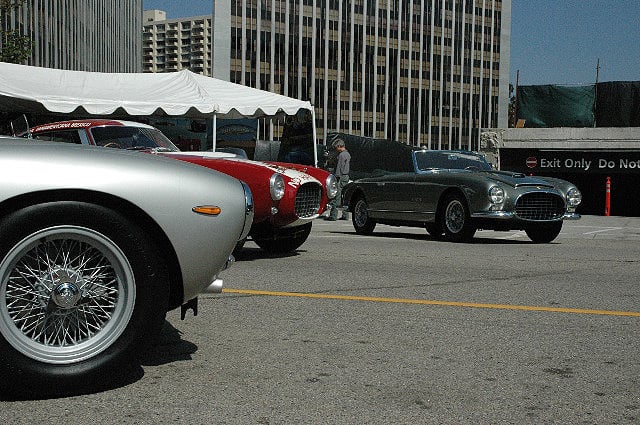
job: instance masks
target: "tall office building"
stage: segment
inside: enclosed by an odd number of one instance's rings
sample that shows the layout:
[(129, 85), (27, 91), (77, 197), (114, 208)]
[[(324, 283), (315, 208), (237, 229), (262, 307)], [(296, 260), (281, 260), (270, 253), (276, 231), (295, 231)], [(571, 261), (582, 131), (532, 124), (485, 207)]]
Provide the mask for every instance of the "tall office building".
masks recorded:
[(213, 76), (309, 101), (315, 106), (319, 139), (332, 130), (370, 137), (396, 140), (413, 145), (425, 145), (431, 148), (478, 148), (481, 128), (507, 127), (511, 0), (215, 0), (214, 5), (214, 41)]
[(211, 15), (169, 20), (166, 19), (166, 12), (159, 10), (144, 10), (143, 15), (143, 72), (172, 72), (187, 69), (197, 73), (209, 76), (211, 71), (211, 46), (212, 38)]
[[(201, 43), (203, 49), (212, 49), (211, 76), (308, 101), (315, 105), (317, 136), (322, 141), (331, 130), (369, 137), (389, 139), (436, 149), (455, 148), (479, 149), (481, 128), (507, 128), (511, 0), (214, 0), (213, 5), (213, 27), (211, 46)], [(181, 29), (183, 20), (165, 21), (164, 70), (176, 70), (192, 66), (190, 57), (183, 51), (175, 51), (171, 67), (167, 67), (167, 25), (174, 25), (173, 41), (178, 44), (188, 39), (188, 29)], [(151, 46), (154, 35), (150, 26), (145, 26), (145, 70), (150, 70), (153, 59)], [(263, 129), (263, 133), (274, 133), (273, 128)]]
[(31, 58), (25, 64), (36, 66), (73, 70), (104, 72), (140, 72), (142, 68), (141, 28), (142, 24), (142, 0), (26, 0), (18, 9), (12, 10), (5, 24), (7, 29), (18, 30), (23, 34), (28, 36), (35, 42)]

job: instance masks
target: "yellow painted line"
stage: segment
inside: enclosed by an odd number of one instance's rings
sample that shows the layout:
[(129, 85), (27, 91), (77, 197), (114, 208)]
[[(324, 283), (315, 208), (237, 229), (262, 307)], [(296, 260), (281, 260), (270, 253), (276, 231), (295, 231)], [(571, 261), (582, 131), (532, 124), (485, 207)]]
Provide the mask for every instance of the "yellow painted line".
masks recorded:
[(476, 308), (532, 311), (598, 315), (640, 317), (640, 312), (626, 311), (617, 311), (590, 309), (567, 308), (555, 307), (533, 306), (498, 304), (491, 304), (467, 302), (459, 302), (413, 299), (375, 297), (343, 295), (287, 292), (235, 289), (225, 288), (222, 293), (231, 293), (249, 295), (256, 295), (327, 299), (359, 301), (412, 304)]

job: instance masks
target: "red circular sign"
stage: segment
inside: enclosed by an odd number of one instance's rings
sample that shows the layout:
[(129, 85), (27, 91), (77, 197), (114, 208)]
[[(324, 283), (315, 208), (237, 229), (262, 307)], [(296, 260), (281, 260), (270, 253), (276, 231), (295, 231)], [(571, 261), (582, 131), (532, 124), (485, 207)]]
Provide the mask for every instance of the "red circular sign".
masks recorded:
[(528, 157), (526, 160), (526, 164), (528, 168), (535, 168), (537, 165), (537, 158), (535, 157)]

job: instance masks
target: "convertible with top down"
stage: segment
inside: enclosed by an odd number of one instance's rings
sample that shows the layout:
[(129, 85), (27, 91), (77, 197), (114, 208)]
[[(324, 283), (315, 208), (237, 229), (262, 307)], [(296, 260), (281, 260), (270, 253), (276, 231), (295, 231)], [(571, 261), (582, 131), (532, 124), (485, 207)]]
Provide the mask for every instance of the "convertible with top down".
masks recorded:
[(343, 202), (352, 212), (352, 221), (357, 234), (370, 234), (378, 223), (399, 226), (425, 227), (431, 236), (450, 241), (463, 241), (471, 239), (478, 229), (505, 231), (510, 230), (523, 230), (534, 243), (549, 243), (559, 235), (564, 220), (580, 219), (576, 209), (581, 202), (581, 194), (577, 187), (568, 181), (550, 177), (534, 176), (494, 169), (481, 154), (467, 151), (445, 151), (413, 149), (403, 152), (404, 157), (396, 161), (397, 168), (393, 170), (378, 169), (363, 178), (351, 182), (344, 188)]

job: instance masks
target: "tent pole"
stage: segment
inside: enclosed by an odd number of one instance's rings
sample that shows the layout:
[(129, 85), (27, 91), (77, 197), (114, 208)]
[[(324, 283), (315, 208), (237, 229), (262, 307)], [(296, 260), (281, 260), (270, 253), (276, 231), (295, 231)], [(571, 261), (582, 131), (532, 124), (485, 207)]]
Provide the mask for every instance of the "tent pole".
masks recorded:
[(273, 118), (270, 118), (269, 124), (270, 128), (269, 141), (272, 142), (273, 142), (274, 138), (274, 123)]
[(213, 113), (213, 120), (212, 127), (213, 125), (212, 134), (212, 146), (213, 144), (212, 151), (214, 152), (216, 151), (217, 143), (217, 114)]
[(311, 111), (312, 125), (313, 146), (314, 158), (314, 167), (318, 167), (317, 143), (316, 138), (316, 126), (315, 113), (315, 109), (312, 105)]

